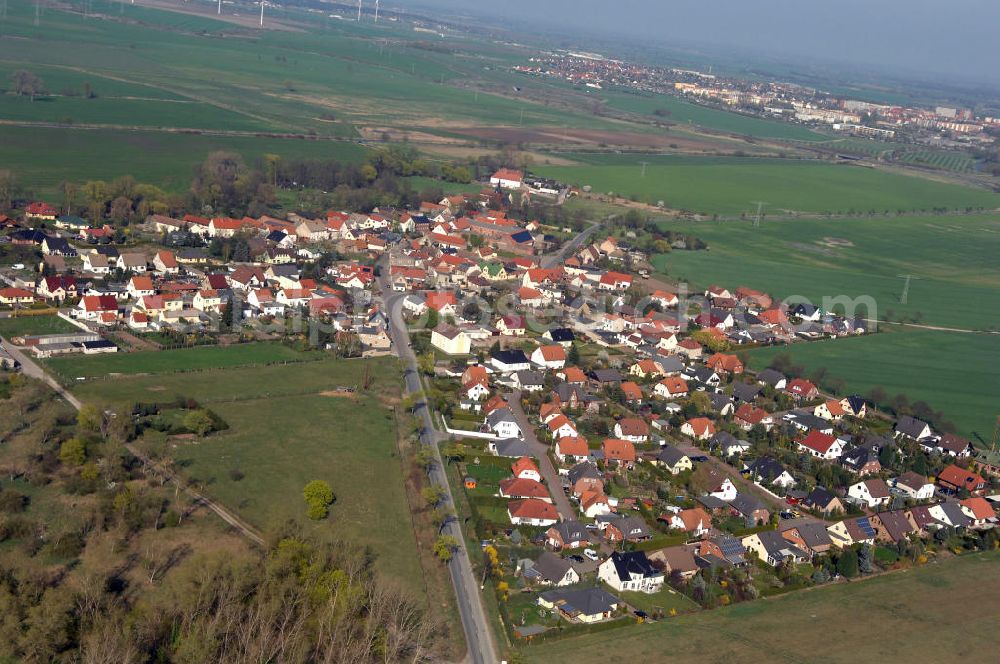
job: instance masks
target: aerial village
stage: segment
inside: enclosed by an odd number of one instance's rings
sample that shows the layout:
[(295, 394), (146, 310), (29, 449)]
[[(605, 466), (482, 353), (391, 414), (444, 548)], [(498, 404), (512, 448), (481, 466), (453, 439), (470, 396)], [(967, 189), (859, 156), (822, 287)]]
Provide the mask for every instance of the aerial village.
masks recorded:
[[(62, 215), (48, 203), (33, 201), (19, 218), (0, 217), (1, 243), (33, 249), (39, 261), (2, 267), (1, 316), (21, 316), (55, 308), (74, 331), (4, 340), (41, 360), (68, 353), (101, 354), (206, 342), (302, 337), (344, 357), (393, 353), (392, 326), (401, 319), (420, 369), (437, 427), (451, 438), (441, 444), (450, 477), (472, 512), (468, 532), (483, 551), (497, 586), (504, 623), (516, 638), (624, 619), (655, 621), (683, 611), (687, 601), (709, 608), (861, 576), (997, 543), (995, 502), (1000, 467), (966, 440), (912, 416), (891, 417), (857, 394), (830, 394), (803, 376), (786, 375), (774, 367), (750, 367), (740, 349), (868, 334), (866, 323), (805, 303), (787, 304), (740, 284), (714, 285), (690, 294), (651, 275), (650, 244), (667, 241), (675, 251), (694, 250), (692, 238), (671, 237), (654, 225), (638, 228), (592, 223), (580, 231), (507, 216), (510, 202), (525, 195), (562, 199), (572, 194), (557, 183), (502, 168), (478, 192), (424, 202), (415, 210), (331, 211), (323, 218), (210, 218), (151, 214), (127, 239), (115, 226)], [(0, 355), (5, 369), (17, 369), (18, 360), (4, 350)]]

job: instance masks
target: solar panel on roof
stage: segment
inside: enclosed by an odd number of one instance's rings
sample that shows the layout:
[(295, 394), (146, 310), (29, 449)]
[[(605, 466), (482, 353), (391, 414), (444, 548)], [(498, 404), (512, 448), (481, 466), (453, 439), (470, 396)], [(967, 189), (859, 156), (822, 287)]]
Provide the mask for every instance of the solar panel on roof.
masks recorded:
[(864, 531), (867, 536), (872, 538), (876, 536), (876, 533), (874, 529), (871, 525), (867, 517), (862, 517), (857, 519), (857, 522), (860, 528)]

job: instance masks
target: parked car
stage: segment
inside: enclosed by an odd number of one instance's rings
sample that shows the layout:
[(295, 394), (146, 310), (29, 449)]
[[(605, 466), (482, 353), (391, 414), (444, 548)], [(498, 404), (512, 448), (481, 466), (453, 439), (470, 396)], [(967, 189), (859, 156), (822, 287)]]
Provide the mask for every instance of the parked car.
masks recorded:
[(583, 551), (584, 556), (593, 561), (598, 561), (599, 559), (597, 552), (592, 549), (588, 548)]

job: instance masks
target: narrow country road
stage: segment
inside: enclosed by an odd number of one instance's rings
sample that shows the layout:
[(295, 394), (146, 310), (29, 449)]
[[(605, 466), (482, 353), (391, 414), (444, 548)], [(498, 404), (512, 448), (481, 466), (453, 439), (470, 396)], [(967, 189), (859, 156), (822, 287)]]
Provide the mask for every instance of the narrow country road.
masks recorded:
[[(458, 548), (449, 564), (449, 569), (456, 595), (458, 608), (462, 620), (468, 651), (467, 660), (475, 664), (492, 664), (498, 660), (492, 632), (483, 607), (480, 582), (474, 573), (459, 521), (453, 518), (443, 526), (442, 533), (453, 536), (458, 543)], [(404, 374), (406, 393), (419, 398), (414, 407), (419, 412), (423, 423), (420, 442), (433, 450), (435, 462), (429, 473), (431, 482), (445, 490), (447, 502), (454, 506), (454, 501), (441, 458), (437, 443), (445, 436), (436, 428), (429, 405), (422, 397), (423, 389), (415, 355), (410, 345), (409, 333), (402, 315), (402, 302), (405, 294), (390, 294), (385, 300), (387, 312), (390, 318), (390, 337), (398, 355), (405, 364)], [(383, 293), (392, 293), (384, 269), (379, 281)]]
[(547, 484), (557, 510), (564, 521), (575, 520), (576, 512), (562, 487), (561, 479), (548, 454), (548, 447), (539, 441), (531, 424), (521, 404), (521, 391), (515, 391), (505, 396), (510, 406), (518, 425), (521, 429), (525, 441), (539, 460), (539, 469)]
[[(265, 540), (257, 531), (220, 505), (189, 486), (174, 474), (159, 466), (130, 443), (124, 446), (149, 469), (167, 482), (174, 483), (187, 495), (197, 503), (204, 505), (249, 540), (260, 546), (265, 546)], [(22, 350), (4, 341), (1, 346), (20, 363), (22, 374), (41, 380), (47, 384), (78, 411), (83, 405), (79, 400), (48, 374)]]

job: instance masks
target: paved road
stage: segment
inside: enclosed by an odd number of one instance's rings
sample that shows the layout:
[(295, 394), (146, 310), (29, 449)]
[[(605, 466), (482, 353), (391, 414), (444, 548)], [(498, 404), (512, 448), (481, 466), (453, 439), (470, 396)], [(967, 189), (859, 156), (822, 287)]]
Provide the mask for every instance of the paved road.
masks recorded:
[(595, 223), (591, 225), (567, 243), (559, 250), (550, 255), (542, 256), (539, 262), (540, 267), (550, 269), (557, 265), (561, 264), (566, 258), (572, 255), (595, 233), (607, 223), (613, 220), (618, 215), (611, 215), (601, 222)]
[[(497, 661), (497, 652), (490, 627), (482, 603), (480, 582), (474, 573), (458, 520), (454, 519), (443, 526), (443, 533), (453, 536), (459, 543), (459, 547), (449, 564), (449, 570), (455, 590), (468, 648), (467, 660), (477, 664), (491, 664)], [(386, 300), (386, 308), (391, 319), (390, 336), (398, 354), (405, 364), (405, 384), (407, 394), (423, 395), (423, 388), (417, 366), (416, 356), (410, 346), (409, 335), (402, 314), (403, 293), (390, 295)], [(429, 474), (432, 483), (442, 487), (446, 493), (447, 501), (453, 506), (454, 502), (441, 459), (437, 444), (445, 436), (438, 431), (427, 403), (420, 397), (415, 407), (419, 411), (423, 424), (420, 440), (434, 451), (435, 463)], [(383, 293), (392, 293), (384, 272), (380, 282)]]
[[(261, 546), (265, 546), (265, 542), (258, 532), (219, 504), (187, 485), (174, 474), (157, 465), (132, 445), (126, 443), (125, 447), (148, 467), (167, 481), (178, 485), (182, 491), (195, 501), (211, 510), (227, 523), (235, 528), (248, 539)], [(2, 341), (2, 347), (21, 364), (21, 370), (23, 374), (43, 381), (53, 388), (56, 392), (77, 410), (82, 409), (82, 403), (47, 373), (29, 356), (17, 347)]]
[(515, 391), (505, 396), (523, 434), (524, 439), (539, 460), (539, 469), (548, 486), (555, 505), (560, 515), (564, 521), (576, 519), (576, 512), (562, 487), (561, 479), (548, 454), (548, 446), (539, 441), (530, 422), (521, 405), (521, 391)]

